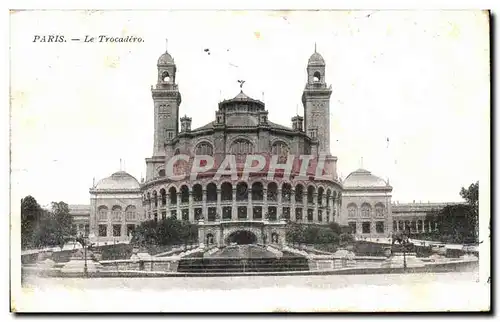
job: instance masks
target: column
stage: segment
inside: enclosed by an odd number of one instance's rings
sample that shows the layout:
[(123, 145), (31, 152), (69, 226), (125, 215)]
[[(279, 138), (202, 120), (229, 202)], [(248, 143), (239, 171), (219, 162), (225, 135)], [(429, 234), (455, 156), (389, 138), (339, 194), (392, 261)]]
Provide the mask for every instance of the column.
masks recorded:
[(262, 219), (264, 220), (268, 219), (266, 217), (266, 215), (268, 211), (268, 207), (267, 192), (267, 188), (263, 188), (263, 206), (264, 204), (262, 211)]
[(193, 200), (193, 192), (191, 189), (189, 192), (189, 213), (188, 217), (190, 222), (194, 222), (194, 217)]
[(296, 221), (295, 210), (295, 190), (292, 186), (291, 190), (290, 199), (291, 197), (290, 215), (290, 219), (293, 223), (294, 222)]
[(248, 200), (247, 213), (247, 217), (249, 220), (253, 220), (253, 207), (252, 200), (253, 202), (252, 194), (252, 190), (250, 187), (248, 190)]
[[(206, 202), (207, 200), (207, 193), (206, 189), (203, 188), (202, 191), (202, 215), (207, 221), (208, 219), (208, 214)], [(215, 239), (215, 236), (214, 237)]]
[(303, 222), (307, 222), (308, 220), (308, 210), (307, 193), (307, 189), (305, 189), (305, 193), (303, 193), (303, 203), (302, 216), (302, 220)]
[(319, 206), (318, 199), (318, 195), (316, 191), (314, 194), (313, 192), (313, 203), (314, 207), (313, 218), (313, 222), (317, 223), (318, 221), (318, 210)]
[(400, 231), (399, 220), (396, 219), (396, 231)]
[(238, 220), (237, 219), (237, 215), (236, 198), (236, 187), (235, 185), (232, 189), (232, 221)]
[[(326, 218), (328, 211), (327, 212), (328, 207), (326, 199), (326, 194), (324, 193), (322, 197), (322, 201), (323, 215), (322, 222), (327, 222), (327, 218)], [(328, 215), (331, 216), (331, 215), (332, 214)]]
[(431, 221), (432, 220), (428, 220), (428, 232), (432, 232)]
[(182, 215), (180, 209), (181, 198), (181, 194), (180, 190), (177, 194), (176, 211), (177, 219), (180, 220), (182, 219)]
[(221, 189), (219, 188), (217, 188), (217, 207), (216, 205), (217, 212), (220, 217), (220, 220), (222, 220), (223, 212), (222, 214), (221, 197)]
[(282, 188), (279, 186), (277, 190), (277, 204), (278, 202), (276, 217), (277, 217), (277, 221), (278, 219), (279, 221), (283, 214), (281, 213), (283, 212), (282, 205)]
[(336, 222), (338, 217), (339, 219), (340, 217), (340, 215), (338, 209), (339, 207), (337, 206), (338, 200), (338, 196), (332, 200), (332, 221)]
[(170, 207), (170, 193), (169, 195), (167, 191), (165, 196), (166, 201), (165, 205), (166, 215), (167, 218), (171, 216)]
[(121, 229), (121, 234), (120, 239), (123, 240), (127, 239), (127, 234), (126, 217), (126, 208), (121, 211), (121, 222), (122, 226)]
[(107, 223), (106, 221), (107, 227), (107, 240), (112, 240), (113, 236), (112, 223), (112, 212), (109, 207), (107, 214)]

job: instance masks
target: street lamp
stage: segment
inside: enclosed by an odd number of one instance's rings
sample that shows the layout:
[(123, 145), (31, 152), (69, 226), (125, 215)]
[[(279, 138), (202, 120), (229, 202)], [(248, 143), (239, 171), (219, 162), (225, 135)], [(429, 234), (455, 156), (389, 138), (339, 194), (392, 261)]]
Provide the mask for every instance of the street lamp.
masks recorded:
[[(393, 246), (397, 240), (402, 249), (403, 253), (403, 270), (406, 271), (407, 267), (407, 262), (406, 257), (407, 247), (411, 244), (409, 241), (410, 233), (409, 229), (406, 229), (402, 232), (397, 232), (395, 235), (393, 232), (392, 242)], [(392, 254), (393, 250), (391, 250)]]
[(84, 251), (84, 276), (87, 277), (88, 277), (88, 273), (87, 256), (87, 240), (81, 235), (75, 239), (81, 244)]

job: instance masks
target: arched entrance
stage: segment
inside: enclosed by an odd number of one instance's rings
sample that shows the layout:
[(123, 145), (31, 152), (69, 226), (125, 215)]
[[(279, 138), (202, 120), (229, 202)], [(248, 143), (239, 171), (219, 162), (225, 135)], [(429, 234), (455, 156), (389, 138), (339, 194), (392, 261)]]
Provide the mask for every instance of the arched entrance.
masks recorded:
[(239, 244), (252, 244), (257, 243), (257, 236), (253, 233), (249, 231), (245, 230), (239, 230), (232, 233), (228, 236), (226, 240), (228, 244), (234, 243)]

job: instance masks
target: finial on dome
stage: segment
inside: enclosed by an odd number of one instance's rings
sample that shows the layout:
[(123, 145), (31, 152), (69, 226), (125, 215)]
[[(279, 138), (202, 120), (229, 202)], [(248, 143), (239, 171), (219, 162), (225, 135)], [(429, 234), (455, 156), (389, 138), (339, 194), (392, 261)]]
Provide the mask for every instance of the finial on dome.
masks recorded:
[(315, 41), (314, 48), (314, 52), (316, 53), (317, 52), (317, 48), (316, 43)]
[(166, 44), (166, 48), (165, 46), (166, 49), (166, 53), (168, 50), (168, 38), (165, 39)]

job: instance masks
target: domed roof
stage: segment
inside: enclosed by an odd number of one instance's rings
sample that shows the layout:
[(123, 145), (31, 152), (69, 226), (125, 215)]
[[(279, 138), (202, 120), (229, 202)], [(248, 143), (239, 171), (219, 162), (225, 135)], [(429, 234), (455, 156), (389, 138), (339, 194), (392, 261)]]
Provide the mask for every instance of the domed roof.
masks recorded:
[(138, 181), (134, 177), (128, 173), (124, 171), (119, 171), (114, 173), (110, 176), (99, 181), (94, 188), (100, 190), (131, 190), (140, 189), (140, 185)]
[(347, 176), (343, 183), (343, 187), (346, 188), (375, 187), (380, 187), (380, 188), (388, 186), (386, 182), (382, 179), (376, 176), (371, 174), (371, 172), (364, 169), (358, 169)]
[(311, 56), (308, 61), (308, 65), (325, 65), (325, 62), (323, 58), (320, 53), (314, 52)]
[(160, 56), (157, 63), (158, 66), (163, 65), (171, 65), (175, 64), (173, 57), (167, 52), (166, 52)]
[(252, 99), (242, 91), (240, 91), (240, 93), (232, 99), (234, 100), (238, 100), (237, 99), (241, 100), (245, 100)]
[(250, 103), (256, 104), (260, 109), (264, 109), (265, 104), (262, 101), (255, 99), (252, 98), (247, 95), (241, 90), (239, 94), (234, 97), (235, 98), (225, 100), (220, 103), (220, 107), (225, 106), (228, 104), (237, 104), (241, 103), (245, 104)]

